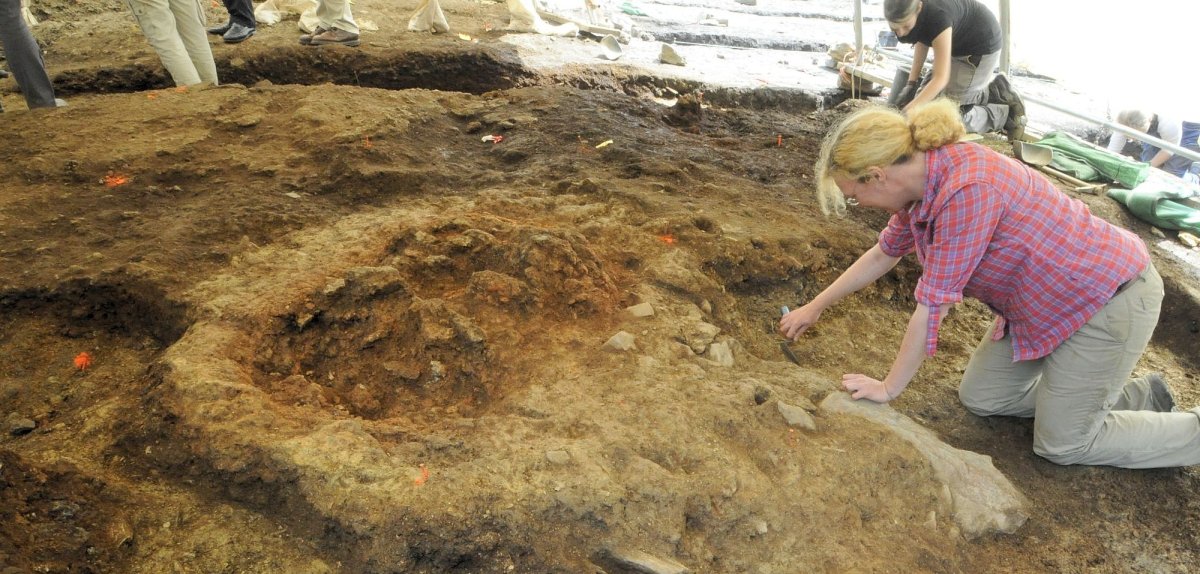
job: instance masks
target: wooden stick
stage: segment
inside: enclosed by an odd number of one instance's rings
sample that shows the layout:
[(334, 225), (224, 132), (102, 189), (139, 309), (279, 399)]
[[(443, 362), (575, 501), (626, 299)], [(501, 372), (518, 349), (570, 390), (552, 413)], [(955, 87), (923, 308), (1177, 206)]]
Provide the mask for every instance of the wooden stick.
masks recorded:
[(1088, 191), (1096, 194), (1100, 188), (1104, 187), (1104, 184), (1099, 184), (1087, 182), (1079, 179), (1048, 166), (1037, 166), (1038, 169), (1063, 181), (1074, 186), (1073, 190), (1077, 192)]

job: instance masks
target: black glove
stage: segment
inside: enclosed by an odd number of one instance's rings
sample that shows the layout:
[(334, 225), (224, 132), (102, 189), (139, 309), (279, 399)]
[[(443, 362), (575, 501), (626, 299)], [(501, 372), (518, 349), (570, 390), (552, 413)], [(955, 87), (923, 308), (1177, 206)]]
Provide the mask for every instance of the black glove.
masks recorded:
[(911, 102), (912, 102), (916, 95), (917, 91), (917, 85), (913, 83), (908, 83), (902, 88), (897, 97), (895, 103), (896, 107), (902, 109)]

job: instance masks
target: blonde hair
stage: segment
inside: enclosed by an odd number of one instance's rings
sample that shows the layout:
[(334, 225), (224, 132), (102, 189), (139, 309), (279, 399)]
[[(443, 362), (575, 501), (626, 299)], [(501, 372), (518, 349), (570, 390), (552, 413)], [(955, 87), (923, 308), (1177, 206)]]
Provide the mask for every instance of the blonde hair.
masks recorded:
[(1121, 111), (1117, 116), (1116, 120), (1118, 124), (1144, 132), (1148, 131), (1152, 122), (1153, 114), (1147, 111), (1136, 109), (1127, 109)]
[(913, 109), (907, 116), (893, 108), (874, 106), (862, 109), (847, 117), (825, 137), (814, 171), (819, 205), (824, 213), (844, 216), (846, 208), (845, 197), (832, 178), (839, 177), (855, 179), (865, 176), (870, 168), (888, 166), (906, 161), (915, 153), (938, 148), (958, 141), (965, 132), (957, 102), (943, 98)]

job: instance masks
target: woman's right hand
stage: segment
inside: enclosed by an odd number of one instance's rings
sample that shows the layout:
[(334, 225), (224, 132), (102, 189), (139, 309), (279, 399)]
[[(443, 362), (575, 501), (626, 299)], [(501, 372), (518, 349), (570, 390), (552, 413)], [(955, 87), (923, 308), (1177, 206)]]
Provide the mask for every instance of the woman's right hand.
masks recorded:
[(782, 316), (779, 323), (779, 330), (788, 340), (793, 340), (805, 331), (817, 321), (824, 310), (822, 307), (809, 303)]

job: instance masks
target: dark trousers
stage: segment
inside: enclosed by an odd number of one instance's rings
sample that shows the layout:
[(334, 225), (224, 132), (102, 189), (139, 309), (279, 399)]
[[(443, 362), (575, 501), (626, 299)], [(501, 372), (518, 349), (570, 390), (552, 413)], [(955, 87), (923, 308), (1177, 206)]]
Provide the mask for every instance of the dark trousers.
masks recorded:
[(224, 4), (230, 16), (230, 20), (234, 23), (251, 28), (256, 28), (256, 23), (254, 17), (252, 0), (224, 0)]

